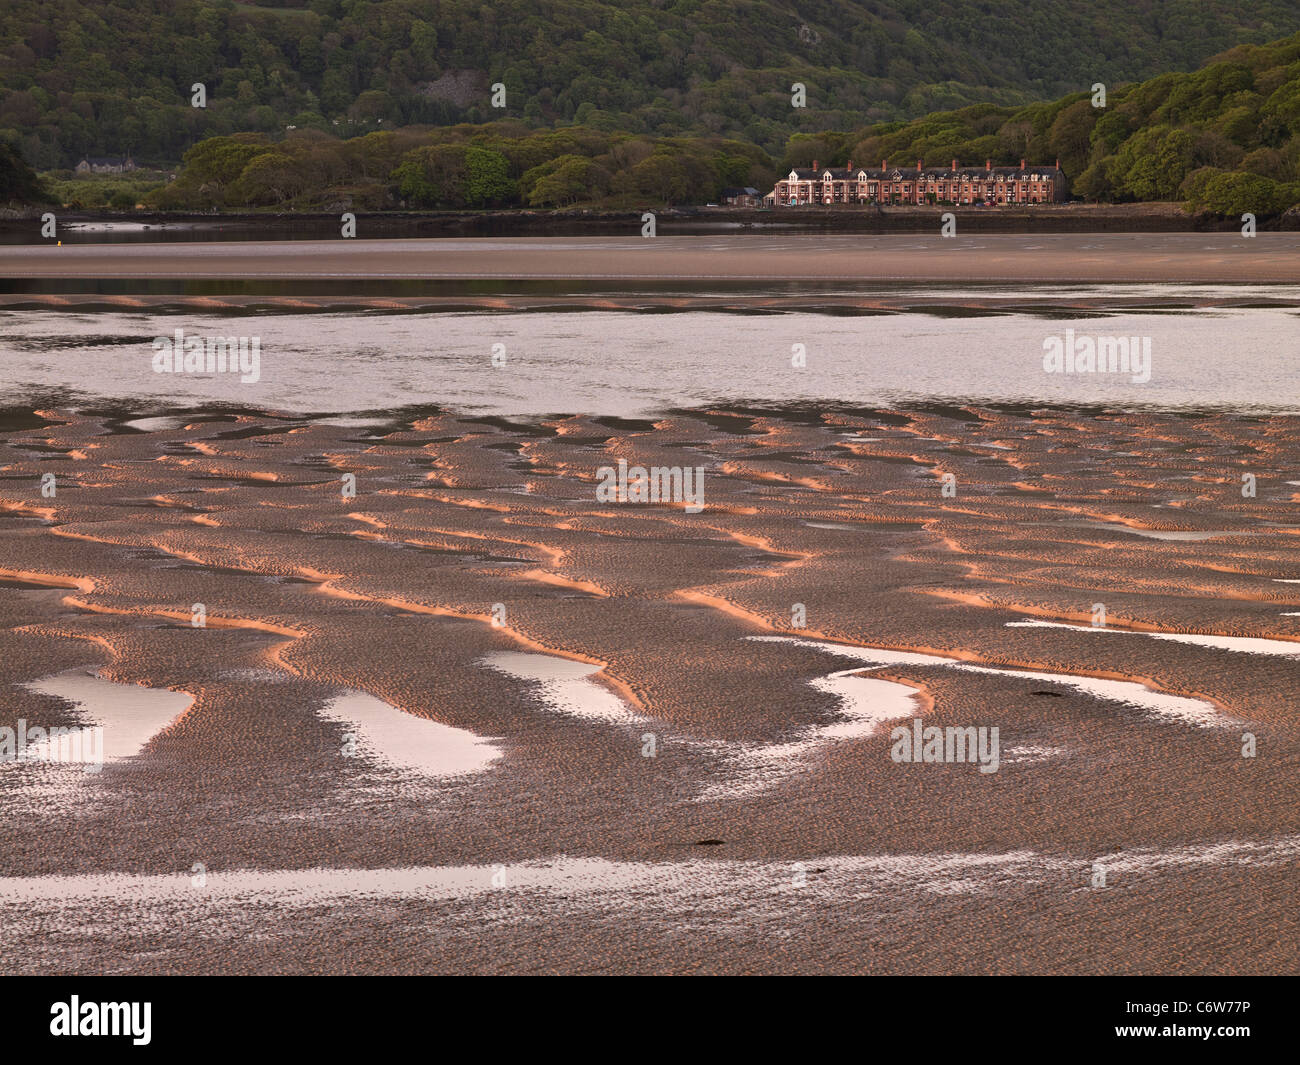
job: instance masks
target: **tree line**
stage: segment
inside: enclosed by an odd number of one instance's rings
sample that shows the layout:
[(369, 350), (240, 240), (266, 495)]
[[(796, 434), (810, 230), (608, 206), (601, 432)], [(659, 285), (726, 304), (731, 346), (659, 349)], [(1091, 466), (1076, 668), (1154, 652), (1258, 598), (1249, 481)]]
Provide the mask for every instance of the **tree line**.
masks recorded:
[[(280, 134), (246, 132), (205, 138), (185, 153), (177, 179), (115, 194), (161, 209), (269, 209), (277, 210), (551, 208), (716, 202), (725, 186), (753, 186), (767, 192), (779, 174), (812, 164), (876, 166), (884, 158), (898, 165), (944, 166), (954, 157), (968, 165), (1061, 162), (1074, 197), (1095, 202), (1182, 200), (1195, 210), (1270, 215), (1300, 203), (1300, 34), (1265, 46), (1239, 46), (1198, 70), (1015, 107), (980, 104), (917, 119), (790, 136), (778, 157), (745, 140), (718, 136), (657, 136), (574, 125), (538, 130), (520, 120), (374, 131), (345, 139), (311, 127)], [(71, 181), (64, 172), (51, 190), (76, 198), (109, 183)]]
[[(40, 171), (72, 167), (83, 155), (133, 155), (138, 163), (171, 169), (194, 143), (216, 136), (312, 129), (343, 138), (392, 127), (478, 125), (506, 117), (541, 131), (567, 125), (653, 138), (721, 137), (751, 144), (779, 157), (792, 134), (903, 120), (983, 102), (1011, 106), (1053, 97), (1099, 80), (1118, 83), (1194, 66), (1238, 43), (1261, 43), (1300, 30), (1300, 8), (1290, 0), (1163, 0), (1158, 4), (1113, 0), (980, 0), (802, 0), (797, 6), (775, 0), (446, 0), (8, 0), (0, 8), (0, 135)], [(489, 103), (492, 84), (505, 85), (507, 106), (499, 111)], [(191, 85), (205, 86), (206, 108), (191, 107)], [(793, 84), (806, 86), (806, 108), (792, 107)]]

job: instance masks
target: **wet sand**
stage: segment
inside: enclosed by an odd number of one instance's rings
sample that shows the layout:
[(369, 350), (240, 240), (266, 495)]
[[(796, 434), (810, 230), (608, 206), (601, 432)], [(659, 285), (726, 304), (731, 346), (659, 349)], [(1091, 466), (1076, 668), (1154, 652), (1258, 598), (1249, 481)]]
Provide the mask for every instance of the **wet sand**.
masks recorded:
[[(851, 412), (693, 410), (640, 420), (567, 416), (521, 422), (433, 411), (367, 429), (271, 413), (214, 413), (129, 425), (121, 417), (43, 410), (0, 433), (0, 724), (84, 725), (88, 711), (29, 687), (73, 668), (195, 699), (143, 747), (91, 774), (63, 765), (0, 766), (0, 932), (4, 972), (702, 972), (1295, 973), (1300, 967), (1297, 681), (1300, 643), (1300, 417), (959, 406)], [(887, 721), (901, 713), (941, 726), (1000, 728), (1002, 765), (895, 763)], [(597, 469), (618, 462), (705, 467), (704, 507), (596, 503)], [(449, 772), (381, 754), (392, 718), (375, 702), (452, 730), (477, 758)], [(1241, 473), (1256, 474), (1259, 495), (1243, 499)], [(1091, 630), (1096, 603), (1106, 604), (1107, 631)], [(347, 714), (346, 693), (370, 697)]]
[(1090, 314), (1099, 311), (1300, 307), (1300, 287), (1269, 287), (1263, 294), (1258, 286), (1215, 286), (1211, 289), (1167, 290), (1156, 295), (1148, 291), (1121, 295), (1097, 287), (1066, 292), (1041, 286), (1017, 288), (1000, 293), (957, 286), (931, 286), (924, 290), (904, 291), (893, 286), (879, 291), (807, 291), (794, 294), (773, 294), (769, 285), (760, 292), (702, 293), (681, 288), (670, 292), (639, 291), (633, 294), (619, 291), (632, 283), (614, 283), (597, 292), (554, 295), (530, 292), (503, 292), (491, 294), (361, 296), (351, 292), (334, 295), (226, 293), (220, 295), (86, 292), (38, 292), (0, 293), (0, 311), (144, 312), (211, 315), (262, 313), (311, 315), (320, 313), (403, 314), (478, 312), (698, 312), (761, 315), (790, 311), (849, 316), (872, 316), (914, 312), (976, 317), (1029, 312), (1044, 315)]
[(284, 279), (527, 279), (721, 281), (797, 281), (801, 280), (1195, 282), (1300, 282), (1300, 233), (1261, 233), (1249, 240), (1236, 233), (1018, 235), (982, 234), (941, 239), (939, 211), (935, 210), (935, 235), (775, 235), (663, 236), (645, 240), (635, 229), (625, 237), (519, 238), (226, 242), (201, 245), (161, 244), (7, 246), (0, 249), (0, 279)]

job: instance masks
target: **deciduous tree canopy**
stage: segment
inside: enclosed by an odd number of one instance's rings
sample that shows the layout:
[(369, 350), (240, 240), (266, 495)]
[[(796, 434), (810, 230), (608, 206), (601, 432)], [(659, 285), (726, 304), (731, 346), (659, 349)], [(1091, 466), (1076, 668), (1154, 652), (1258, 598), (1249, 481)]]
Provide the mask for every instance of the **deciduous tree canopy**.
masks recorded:
[[(247, 131), (280, 136), (291, 126), (344, 136), (415, 124), (448, 125), (512, 118), (539, 129), (571, 124), (656, 137), (719, 136), (741, 139), (778, 155), (793, 133), (909, 119), (982, 101), (1010, 105), (1051, 98), (1101, 81), (1112, 84), (1195, 67), (1214, 54), (1241, 43), (1261, 43), (1300, 30), (1300, 8), (1291, 0), (1089, 0), (981, 0), (807, 0), (793, 5), (773, 0), (500, 0), (138, 0), (7, 0), (0, 10), (0, 132), (38, 169), (70, 168), (84, 155), (133, 155), (139, 163), (171, 168), (198, 139)], [(1224, 120), (1228, 137), (1250, 118), (1249, 103)], [(806, 85), (807, 108), (791, 107), (791, 85)], [(207, 108), (191, 107), (191, 85), (206, 87)], [(491, 86), (506, 86), (506, 109), (493, 109)], [(1252, 91), (1226, 74), (1219, 93)]]

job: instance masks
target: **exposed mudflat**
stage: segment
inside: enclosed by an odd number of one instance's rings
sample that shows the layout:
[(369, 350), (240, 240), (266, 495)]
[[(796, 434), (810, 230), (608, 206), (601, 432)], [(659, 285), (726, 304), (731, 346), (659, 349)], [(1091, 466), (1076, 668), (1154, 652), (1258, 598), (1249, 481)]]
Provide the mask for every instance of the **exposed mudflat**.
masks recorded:
[[(1300, 648), (1300, 417), (933, 406), (851, 413), (711, 408), (638, 419), (475, 417), (431, 410), (362, 427), (274, 412), (197, 412), (145, 420), (45, 409), (0, 427), (0, 727), (112, 724), (92, 685), (55, 696), (47, 679), (73, 670), (194, 700), (97, 772), (59, 763), (0, 765), (0, 969), (6, 972), (1294, 972), (1300, 969), (1298, 656)], [(1000, 767), (893, 761), (891, 721), (1000, 729)], [(598, 468), (628, 464), (704, 468), (704, 506), (597, 502)], [(1242, 473), (1256, 475), (1258, 495), (1242, 497)]]
[(639, 224), (629, 224), (626, 236), (432, 238), (144, 243), (11, 245), (0, 248), (0, 278), (245, 280), (556, 279), (576, 280), (767, 281), (817, 280), (1089, 282), (1300, 283), (1300, 232), (1264, 232), (1247, 239), (1239, 233), (970, 233), (947, 239), (940, 237), (943, 210), (934, 209), (931, 234), (785, 234), (763, 233), (641, 237)]

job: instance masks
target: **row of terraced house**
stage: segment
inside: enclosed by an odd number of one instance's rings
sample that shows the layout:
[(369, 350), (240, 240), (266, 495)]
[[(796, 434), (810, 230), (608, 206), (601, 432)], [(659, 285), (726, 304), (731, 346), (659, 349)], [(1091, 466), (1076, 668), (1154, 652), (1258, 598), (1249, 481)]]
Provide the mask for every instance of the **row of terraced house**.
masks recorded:
[(793, 168), (765, 199), (769, 204), (779, 206), (877, 204), (1025, 204), (1059, 202), (1067, 197), (1067, 185), (1058, 159), (1053, 166), (1028, 166), (1023, 158), (1018, 167), (996, 167), (987, 159), (984, 168), (959, 166), (954, 158), (950, 168), (924, 168), (918, 159), (915, 169), (890, 169), (884, 159), (878, 169), (854, 168), (851, 159), (845, 168), (820, 168), (815, 159), (810, 169)]

